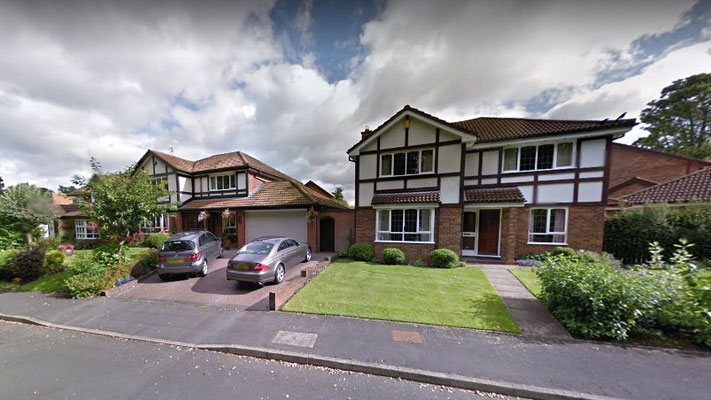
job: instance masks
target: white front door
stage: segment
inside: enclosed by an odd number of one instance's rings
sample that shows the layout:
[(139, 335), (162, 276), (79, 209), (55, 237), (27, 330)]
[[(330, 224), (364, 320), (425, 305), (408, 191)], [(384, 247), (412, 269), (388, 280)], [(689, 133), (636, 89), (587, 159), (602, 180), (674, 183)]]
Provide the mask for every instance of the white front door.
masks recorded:
[(465, 211), (463, 216), (464, 220), (462, 234), (463, 238), (462, 245), (462, 256), (472, 256), (476, 255), (476, 248), (477, 242), (476, 238), (477, 234), (477, 213), (474, 211)]

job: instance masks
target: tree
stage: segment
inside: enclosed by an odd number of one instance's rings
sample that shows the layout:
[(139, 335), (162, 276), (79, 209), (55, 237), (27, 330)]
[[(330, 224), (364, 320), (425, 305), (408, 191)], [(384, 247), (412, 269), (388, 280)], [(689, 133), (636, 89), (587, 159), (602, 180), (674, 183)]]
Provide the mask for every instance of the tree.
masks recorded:
[(660, 98), (650, 102), (642, 112), (640, 119), (646, 125), (650, 135), (634, 142), (635, 146), (663, 151), (700, 158), (711, 158), (711, 73), (702, 73), (677, 80), (662, 90)]
[(160, 201), (171, 196), (164, 186), (153, 184), (149, 175), (141, 169), (130, 167), (120, 172), (105, 174), (89, 183), (93, 202), (81, 203), (80, 208), (87, 218), (96, 223), (98, 231), (102, 238), (114, 243), (118, 244), (119, 261), (122, 257), (123, 247), (129, 235), (139, 230), (141, 224), (148, 222), (154, 216), (171, 208), (172, 204)]
[(349, 206), (348, 202), (345, 199), (343, 195), (343, 188), (339, 186), (338, 187), (337, 186), (332, 194), (334, 196), (334, 200), (339, 203), (347, 207)]
[(74, 193), (77, 189), (77, 187), (72, 185), (67, 186), (59, 185), (58, 188), (58, 192), (65, 194), (70, 194)]
[(1, 176), (0, 179), (0, 193), (2, 193), (4, 189), (4, 182)]
[(21, 233), (25, 236), (27, 243), (32, 243), (32, 231), (42, 224), (51, 224), (54, 218), (51, 194), (45, 189), (34, 186), (26, 183), (22, 183), (11, 187), (0, 194), (0, 221), (14, 230)]

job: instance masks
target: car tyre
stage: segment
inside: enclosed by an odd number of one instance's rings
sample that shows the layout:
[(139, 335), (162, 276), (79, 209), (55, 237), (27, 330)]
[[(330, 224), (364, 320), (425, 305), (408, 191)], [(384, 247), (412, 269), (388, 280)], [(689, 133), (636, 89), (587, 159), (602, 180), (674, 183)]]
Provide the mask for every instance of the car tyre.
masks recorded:
[(221, 245), (217, 258), (222, 258), (224, 249), (223, 248)]
[(308, 262), (310, 261), (312, 257), (312, 253), (310, 248), (307, 248), (305, 259), (304, 258), (303, 262)]
[(275, 275), (274, 283), (277, 284), (281, 283), (284, 279), (285, 275), (285, 268), (283, 264), (279, 264), (276, 268)]
[(200, 272), (199, 275), (202, 277), (206, 276), (208, 272), (208, 264), (207, 260), (204, 260), (203, 267)]

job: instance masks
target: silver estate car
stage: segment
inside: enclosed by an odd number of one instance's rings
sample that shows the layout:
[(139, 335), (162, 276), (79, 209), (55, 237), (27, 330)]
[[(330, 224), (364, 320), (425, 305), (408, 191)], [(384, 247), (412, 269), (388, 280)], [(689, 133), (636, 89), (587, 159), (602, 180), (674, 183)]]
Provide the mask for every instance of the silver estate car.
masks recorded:
[(305, 243), (300, 243), (290, 238), (284, 237), (263, 237), (254, 240), (242, 247), (228, 263), (226, 274), (227, 280), (231, 280), (263, 284), (267, 282), (281, 283), (284, 279), (287, 268), (310, 260), (312, 255), (310, 246)]
[(161, 279), (166, 279), (168, 275), (181, 274), (192, 274), (197, 273), (202, 276), (207, 275), (209, 263), (222, 256), (223, 251), (221, 242), (215, 235), (208, 231), (202, 230), (197, 230), (193, 231), (186, 231), (177, 233), (168, 238), (163, 244), (158, 254), (159, 258), (157, 269), (158, 274)]

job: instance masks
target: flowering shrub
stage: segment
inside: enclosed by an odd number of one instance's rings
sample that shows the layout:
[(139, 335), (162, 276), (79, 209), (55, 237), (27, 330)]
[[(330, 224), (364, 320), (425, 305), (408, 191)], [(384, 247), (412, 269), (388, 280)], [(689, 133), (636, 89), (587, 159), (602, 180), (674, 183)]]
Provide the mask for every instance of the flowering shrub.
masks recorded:
[(210, 216), (210, 215), (207, 211), (203, 210), (198, 215), (197, 219), (201, 222), (208, 219)]

